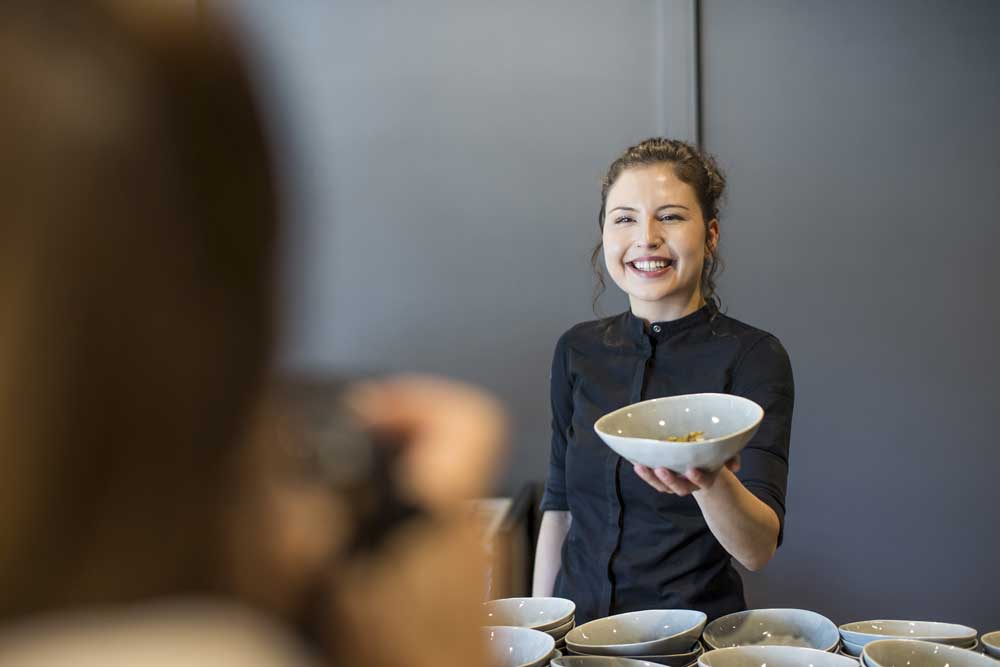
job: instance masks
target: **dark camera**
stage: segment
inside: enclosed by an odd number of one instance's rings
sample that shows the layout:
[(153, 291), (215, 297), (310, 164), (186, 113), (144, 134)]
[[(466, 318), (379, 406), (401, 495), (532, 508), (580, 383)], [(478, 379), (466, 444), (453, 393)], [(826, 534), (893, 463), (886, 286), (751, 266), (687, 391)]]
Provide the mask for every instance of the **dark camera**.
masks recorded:
[(349, 551), (373, 550), (397, 527), (420, 514), (419, 508), (404, 500), (399, 492), (399, 456), (403, 444), (369, 430), (343, 400), (352, 385), (359, 378), (349, 379), (342, 376), (300, 375), (287, 375), (279, 379), (277, 389), (283, 445), (289, 449), (298, 471), (329, 487), (332, 493), (343, 499), (353, 518), (352, 535)]

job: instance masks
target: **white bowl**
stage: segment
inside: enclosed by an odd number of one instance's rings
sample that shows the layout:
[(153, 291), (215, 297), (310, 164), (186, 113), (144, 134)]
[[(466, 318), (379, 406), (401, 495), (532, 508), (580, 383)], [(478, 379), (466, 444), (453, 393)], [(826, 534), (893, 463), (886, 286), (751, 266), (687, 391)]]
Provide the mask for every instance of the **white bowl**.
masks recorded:
[(853, 658), (811, 648), (784, 646), (742, 646), (708, 651), (699, 658), (698, 665), (702, 667), (758, 667), (764, 665), (774, 667), (857, 667), (858, 661)]
[[(660, 398), (639, 402), (614, 411), (599, 418), (593, 427), (601, 439), (613, 450), (627, 460), (653, 468), (664, 467), (676, 472), (684, 473), (691, 468), (700, 468), (711, 471), (717, 470), (740, 451), (755, 433), (763, 416), (763, 409), (755, 402), (745, 398), (726, 394), (704, 393)], [(693, 431), (703, 431), (705, 440), (693, 443), (665, 441), (668, 436), (684, 436)]]
[(565, 656), (556, 659), (551, 662), (552, 667), (659, 667), (654, 663), (632, 658), (609, 656)]
[(609, 655), (626, 656), (672, 654), (691, 650), (705, 626), (707, 617), (703, 612), (692, 610), (646, 610), (619, 614), (589, 622), (575, 628), (566, 635), (567, 647), (575, 652), (593, 655)]
[(573, 619), (575, 612), (575, 603), (566, 599), (549, 597), (527, 598), (507, 598), (494, 600), (483, 603), (486, 614), (486, 620), (484, 625), (521, 627), (544, 631), (560, 627)]
[(946, 644), (908, 639), (889, 639), (887, 640), (877, 640), (865, 645), (863, 655), (864, 663), (872, 667), (906, 667), (916, 665), (920, 667), (997, 667), (992, 658), (973, 651)]
[(568, 622), (553, 629), (542, 630), (551, 636), (557, 641), (561, 639), (571, 630), (575, 627), (575, 621), (572, 617)]
[(829, 619), (813, 611), (794, 609), (760, 609), (733, 613), (715, 620), (706, 627), (703, 636), (706, 646), (713, 649), (741, 646), (762, 645), (797, 646), (830, 652), (835, 650), (840, 640), (838, 629)]
[(668, 667), (688, 667), (691, 665), (696, 665), (699, 658), (704, 653), (704, 649), (699, 641), (694, 649), (684, 653), (673, 654), (649, 655), (638, 655), (632, 657)]
[(483, 634), (487, 644), (490, 663), (493, 667), (539, 667), (547, 663), (549, 657), (555, 649), (552, 637), (540, 631), (525, 628), (504, 626), (483, 627)]
[(842, 639), (843, 648), (848, 654), (854, 657), (860, 657), (864, 647), (862, 645), (847, 641), (846, 639)]
[(981, 642), (987, 655), (995, 658), (1000, 659), (1000, 630), (987, 633), (981, 636)]
[(924, 621), (886, 620), (872, 620), (849, 623), (840, 626), (839, 631), (844, 640), (862, 646), (879, 639), (918, 639), (966, 647), (972, 644), (976, 638), (977, 631), (970, 627), (955, 624)]
[(860, 655), (853, 655), (847, 651), (844, 647), (840, 647), (836, 652), (838, 654), (851, 659), (856, 663), (860, 663)]
[[(704, 652), (704, 648), (699, 641), (692, 650), (683, 653), (654, 655), (632, 655), (627, 657), (637, 660), (641, 660), (667, 667), (689, 667), (697, 664), (698, 659)], [(578, 653), (566, 648), (569, 655), (584, 657), (606, 657), (604, 656), (588, 656), (588, 654)]]

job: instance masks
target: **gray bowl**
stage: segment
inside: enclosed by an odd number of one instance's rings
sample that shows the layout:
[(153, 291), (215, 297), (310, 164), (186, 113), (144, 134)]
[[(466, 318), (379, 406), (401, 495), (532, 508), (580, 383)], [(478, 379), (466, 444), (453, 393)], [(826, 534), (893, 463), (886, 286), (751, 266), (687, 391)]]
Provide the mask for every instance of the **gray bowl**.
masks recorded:
[(981, 642), (986, 654), (996, 659), (1000, 659), (1000, 630), (994, 631), (982, 635)]
[[(748, 399), (726, 394), (704, 393), (650, 399), (618, 409), (598, 419), (594, 426), (596, 433), (609, 447), (626, 460), (653, 468), (661, 466), (682, 474), (692, 467), (715, 471), (741, 450), (755, 433), (763, 417), (763, 409), (756, 403)], [(706, 440), (694, 443), (665, 441), (668, 436), (683, 436), (693, 431), (702, 431)]]
[(707, 617), (703, 612), (692, 610), (647, 610), (619, 614), (591, 621), (573, 629), (565, 636), (567, 647), (574, 652), (589, 655), (604, 655), (627, 656), (674, 654), (689, 651), (697, 641), (706, 623)]
[(970, 627), (956, 624), (924, 621), (888, 620), (872, 620), (849, 623), (840, 626), (839, 631), (845, 642), (863, 646), (878, 639), (918, 639), (965, 647), (971, 645), (976, 638), (977, 631)]
[(837, 628), (829, 619), (812, 611), (795, 609), (760, 609), (733, 613), (715, 620), (704, 629), (703, 639), (708, 648), (715, 649), (742, 646), (764, 645), (795, 646), (831, 652), (835, 650), (840, 640), (840, 634)]
[(552, 637), (543, 632), (526, 628), (503, 626), (487, 626), (482, 629), (492, 667), (540, 667), (548, 663), (549, 658), (555, 650), (555, 643)]
[(637, 659), (611, 656), (565, 656), (551, 661), (551, 667), (659, 667), (654, 663)]
[(846, 640), (842, 640), (843, 648), (847, 654), (853, 657), (860, 657), (864, 647), (858, 644), (855, 644)]
[[(698, 659), (704, 652), (704, 646), (698, 641), (691, 650), (682, 653), (670, 654), (634, 655), (629, 657), (635, 659), (657, 664), (667, 667), (688, 667), (697, 663)], [(571, 649), (567, 649), (570, 655), (586, 656), (587, 654), (574, 653)]]
[(697, 664), (701, 667), (759, 667), (763, 665), (770, 667), (801, 667), (805, 665), (812, 667), (857, 667), (858, 661), (854, 658), (816, 649), (790, 646), (744, 646), (711, 650), (700, 657)]
[(483, 625), (492, 626), (513, 626), (545, 631), (565, 625), (572, 620), (575, 614), (575, 604), (569, 599), (550, 597), (527, 598), (526, 597), (497, 599), (482, 603), (486, 618)]
[(906, 639), (875, 640), (866, 645), (862, 656), (864, 663), (870, 667), (912, 667), (916, 665), (920, 667), (996, 667), (996, 663), (990, 658), (974, 651), (940, 643)]

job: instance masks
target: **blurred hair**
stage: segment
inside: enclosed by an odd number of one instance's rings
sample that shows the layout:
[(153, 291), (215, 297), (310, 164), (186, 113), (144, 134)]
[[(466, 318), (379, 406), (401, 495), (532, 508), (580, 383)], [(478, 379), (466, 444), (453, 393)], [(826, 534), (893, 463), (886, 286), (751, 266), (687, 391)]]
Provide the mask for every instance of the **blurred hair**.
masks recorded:
[(253, 96), (232, 35), (209, 16), (201, 18), (172, 1), (67, 2), (58, 0), (5, 0), (0, 6), (0, 231), (0, 487), (0, 618), (54, 607), (123, 601), (215, 589), (221, 585), (224, 545), (220, 528), (230, 485), (234, 450), (267, 361), (272, 339), (272, 269), (277, 207), (268, 152)]

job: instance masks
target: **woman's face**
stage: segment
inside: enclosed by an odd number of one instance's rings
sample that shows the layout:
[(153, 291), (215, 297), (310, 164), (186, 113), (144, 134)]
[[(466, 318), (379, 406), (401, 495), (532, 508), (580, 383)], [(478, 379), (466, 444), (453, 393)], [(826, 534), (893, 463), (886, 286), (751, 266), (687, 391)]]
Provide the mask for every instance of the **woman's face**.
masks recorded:
[(676, 319), (692, 312), (703, 304), (700, 284), (707, 246), (714, 248), (718, 240), (718, 222), (711, 220), (707, 229), (694, 189), (676, 176), (673, 164), (660, 163), (624, 170), (608, 192), (602, 237), (605, 261), (610, 277), (629, 297), (632, 313), (648, 321)]

